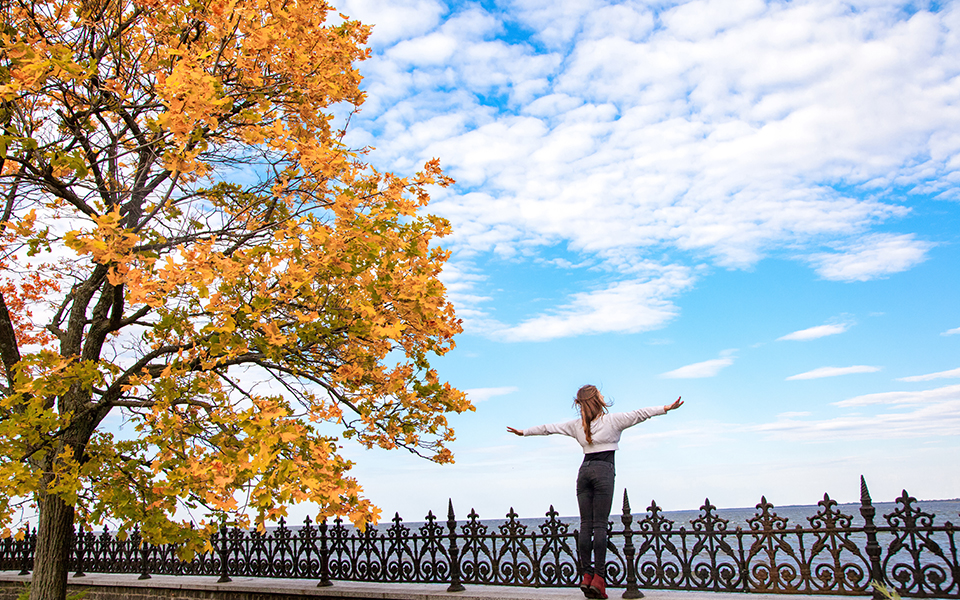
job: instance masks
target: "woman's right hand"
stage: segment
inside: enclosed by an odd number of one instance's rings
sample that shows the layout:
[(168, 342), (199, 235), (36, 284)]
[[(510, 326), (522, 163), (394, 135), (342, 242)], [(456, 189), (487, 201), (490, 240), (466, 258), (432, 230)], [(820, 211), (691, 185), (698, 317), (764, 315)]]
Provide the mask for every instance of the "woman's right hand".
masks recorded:
[(670, 405), (665, 405), (664, 408), (665, 412), (668, 412), (676, 409), (683, 405), (683, 402), (679, 396), (678, 398), (675, 402)]
[(507, 431), (521, 437), (523, 436), (523, 431), (512, 427), (507, 426)]

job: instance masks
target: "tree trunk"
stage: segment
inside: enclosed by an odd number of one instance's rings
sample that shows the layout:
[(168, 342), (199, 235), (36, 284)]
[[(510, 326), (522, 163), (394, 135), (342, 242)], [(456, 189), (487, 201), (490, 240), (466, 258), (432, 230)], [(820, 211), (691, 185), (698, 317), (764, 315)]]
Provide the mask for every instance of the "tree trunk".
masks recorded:
[(48, 495), (42, 490), (39, 494), (39, 519), (36, 548), (30, 593), (30, 600), (64, 600), (66, 596), (67, 577), (70, 554), (70, 544), (73, 533), (74, 507), (64, 502), (58, 495)]

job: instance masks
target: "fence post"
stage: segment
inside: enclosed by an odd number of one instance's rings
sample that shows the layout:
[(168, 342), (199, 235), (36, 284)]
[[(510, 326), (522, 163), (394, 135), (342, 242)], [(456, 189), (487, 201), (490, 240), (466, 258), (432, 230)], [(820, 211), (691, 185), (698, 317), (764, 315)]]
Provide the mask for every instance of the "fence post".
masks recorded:
[(139, 526), (135, 526), (132, 534), (129, 539), (129, 542), (136, 547), (136, 551), (140, 554), (140, 569), (141, 573), (138, 579), (143, 580), (151, 578), (148, 572), (148, 568), (146, 562), (148, 557), (145, 548), (145, 544)]
[(744, 533), (741, 527), (739, 525), (736, 529), (736, 533), (738, 541), (738, 546), (740, 569), (739, 575), (740, 575), (742, 586), (742, 591), (746, 593), (750, 591), (749, 586), (749, 569), (744, 551), (743, 538)]
[(451, 582), (446, 592), (459, 592), (465, 589), (461, 582), (459, 552), (456, 540), (456, 521), (451, 497), (448, 506), (448, 516), (447, 525), (449, 533), (449, 554)]
[(333, 585), (329, 578), (329, 552), (327, 546), (327, 518), (324, 516), (320, 522), (319, 528), (320, 542), (320, 581), (316, 587), (328, 587)]
[(148, 563), (149, 559), (149, 544), (141, 538), (140, 542), (141, 544), (140, 548), (141, 560), (141, 573), (137, 580), (144, 580), (151, 579), (151, 575), (149, 573), (149, 567)]
[(625, 538), (624, 549), (624, 556), (626, 564), (626, 588), (622, 595), (623, 599), (634, 599), (643, 598), (644, 594), (639, 590), (635, 565), (635, 548), (632, 541), (633, 533), (631, 529), (632, 519), (631, 509), (629, 503), (626, 487), (624, 490), (621, 521), (624, 527), (623, 533)]
[(76, 571), (73, 577), (85, 577), (84, 568), (85, 548), (84, 541), (85, 537), (85, 533), (83, 529), (83, 524), (79, 523), (75, 527), (72, 541), (76, 563), (75, 565)]
[[(861, 506), (860, 511), (865, 521), (864, 530), (867, 540), (865, 550), (870, 560), (870, 575), (871, 583), (884, 584), (885, 578), (880, 560), (881, 548), (877, 540), (877, 529), (873, 521), (876, 511), (872, 503), (864, 477), (861, 474)], [(882, 600), (883, 596), (880, 591), (874, 588), (872, 594), (873, 600)]]
[(218, 583), (223, 583), (232, 581), (228, 574), (229, 546), (229, 542), (227, 530), (227, 526), (222, 523), (220, 530), (220, 545), (221, 575), (217, 582)]
[(22, 540), (20, 540), (21, 556), (21, 571), (17, 574), (22, 576), (30, 574), (31, 561), (33, 552), (31, 546), (31, 532), (30, 532), (29, 523), (24, 530), (24, 536)]

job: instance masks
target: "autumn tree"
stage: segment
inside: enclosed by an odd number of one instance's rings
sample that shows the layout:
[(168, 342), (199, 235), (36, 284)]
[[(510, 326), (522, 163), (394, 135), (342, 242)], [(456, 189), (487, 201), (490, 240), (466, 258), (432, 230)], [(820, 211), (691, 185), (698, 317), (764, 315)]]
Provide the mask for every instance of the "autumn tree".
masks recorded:
[[(435, 160), (405, 178), (366, 165), (366, 152), (345, 147), (343, 125), (364, 100), (355, 64), (366, 56), (367, 27), (336, 13), (322, 0), (8, 0), (0, 4), (0, 202), (0, 518), (9, 536), (26, 501), (38, 510), (38, 541), (31, 599), (57, 599), (65, 596), (69, 533), (76, 521), (89, 525), (115, 518), (125, 532), (138, 523), (147, 542), (180, 544), (186, 553), (203, 548), (205, 537), (223, 520), (245, 525), (276, 519), (294, 502), (315, 502), (322, 516), (344, 514), (360, 525), (378, 515), (349, 472), (337, 442), (342, 435), (368, 447), (405, 448), (442, 464), (453, 458), (445, 444), (454, 438), (444, 414), (472, 409), (463, 394), (439, 379), (429, 360), (448, 351), (461, 328), (438, 277), (448, 254), (435, 243), (450, 230), (447, 221), (425, 213), (429, 185), (449, 185)], [(206, 515), (199, 528), (184, 525), (195, 514)]]

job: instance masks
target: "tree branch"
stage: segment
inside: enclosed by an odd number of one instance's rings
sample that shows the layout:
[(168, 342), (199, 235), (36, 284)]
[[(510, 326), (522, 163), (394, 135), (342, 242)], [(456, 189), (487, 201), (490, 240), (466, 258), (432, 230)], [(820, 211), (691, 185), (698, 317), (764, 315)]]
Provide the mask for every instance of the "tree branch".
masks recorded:
[[(112, 407), (139, 408), (151, 408), (157, 405), (157, 401), (147, 400), (116, 400), (111, 402)], [(194, 399), (180, 398), (169, 403), (172, 405), (179, 405), (198, 406), (208, 410), (213, 409), (213, 405), (207, 402)]]
[(0, 356), (2, 359), (9, 388), (12, 390), (14, 386), (15, 376), (15, 367), (19, 363), (21, 356), (11, 318), (4, 299), (2, 292), (0, 292)]

